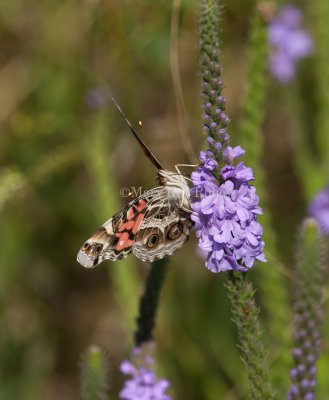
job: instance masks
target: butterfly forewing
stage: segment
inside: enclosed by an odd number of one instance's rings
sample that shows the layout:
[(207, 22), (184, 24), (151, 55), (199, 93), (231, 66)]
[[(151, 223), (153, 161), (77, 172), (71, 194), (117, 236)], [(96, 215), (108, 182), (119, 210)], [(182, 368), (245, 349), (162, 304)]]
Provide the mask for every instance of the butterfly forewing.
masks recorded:
[(77, 257), (78, 262), (87, 268), (95, 267), (100, 263), (107, 259), (115, 261), (125, 258), (131, 251), (134, 242), (134, 238), (139, 229), (141, 223), (144, 217), (148, 203), (153, 199), (146, 191), (143, 195), (133, 200), (119, 212), (106, 222), (88, 239), (80, 250)]

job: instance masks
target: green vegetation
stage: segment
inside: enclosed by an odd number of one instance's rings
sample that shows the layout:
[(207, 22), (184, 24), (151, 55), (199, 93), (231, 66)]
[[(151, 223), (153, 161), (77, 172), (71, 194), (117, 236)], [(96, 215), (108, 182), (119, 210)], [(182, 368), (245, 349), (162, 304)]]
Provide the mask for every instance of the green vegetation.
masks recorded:
[[(0, 5), (0, 368), (0, 399), (49, 400), (80, 398), (79, 367), (82, 354), (90, 358), (90, 373), (98, 374), (101, 388), (107, 386), (106, 378), (99, 374), (99, 365), (110, 359), (111, 391), (118, 393), (124, 380), (117, 367), (132, 347), (139, 300), (149, 267), (132, 256), (116, 263), (107, 261), (94, 270), (86, 270), (77, 263), (76, 254), (83, 243), (96, 229), (131, 199), (120, 197), (120, 187), (154, 188), (155, 170), (145, 157), (108, 97), (115, 97), (135, 127), (143, 121), (142, 136), (162, 163), (171, 170), (176, 163), (196, 163), (187, 158), (178, 128), (182, 117), (177, 112), (170, 67), (170, 27), (172, 2), (93, 0), (73, 1), (1, 0)], [(248, 276), (254, 287), (267, 349), (272, 387), (282, 399), (288, 391), (292, 327), (293, 252), (297, 227), (307, 214), (307, 202), (328, 182), (328, 109), (328, 64), (328, 10), (325, 0), (316, 0), (323, 11), (306, 16), (309, 30), (320, 43), (313, 58), (303, 61), (297, 79), (287, 87), (281, 87), (270, 78), (266, 69), (265, 22), (256, 18), (257, 2), (232, 0), (226, 2), (221, 21), (224, 93), (228, 100), (227, 112), (232, 122), (229, 128), (233, 144), (241, 144), (250, 156), (247, 163), (255, 169), (257, 191), (265, 197), (263, 203), (267, 264), (258, 264)], [(239, 400), (245, 397), (246, 378), (237, 343), (238, 334), (232, 319), (224, 274), (216, 276), (204, 268), (202, 259), (197, 256), (196, 239), (192, 236), (188, 243), (169, 260), (154, 333), (157, 343), (157, 368), (171, 383), (170, 394), (177, 400)], [(198, 0), (182, 0), (179, 17), (178, 41), (179, 63), (190, 139), (196, 155), (202, 146), (198, 52)], [(327, 384), (328, 360), (322, 357), (319, 364), (320, 400), (328, 398)], [(96, 346), (86, 353), (92, 344), (106, 350), (106, 358)]]

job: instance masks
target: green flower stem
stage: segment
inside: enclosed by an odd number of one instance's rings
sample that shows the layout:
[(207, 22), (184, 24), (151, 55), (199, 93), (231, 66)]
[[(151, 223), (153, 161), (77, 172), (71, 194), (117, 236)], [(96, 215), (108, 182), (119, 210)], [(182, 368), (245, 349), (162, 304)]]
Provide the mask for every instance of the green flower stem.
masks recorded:
[[(255, 160), (260, 160), (263, 149), (262, 124), (264, 119), (265, 109), (264, 104), (266, 95), (267, 83), (267, 60), (268, 52), (267, 29), (267, 25), (261, 16), (258, 10), (255, 10), (251, 23), (250, 30), (250, 36), (247, 51), (247, 58), (248, 68), (247, 72), (245, 94), (242, 106), (242, 115), (239, 141), (243, 147), (247, 147), (248, 151), (244, 156), (246, 165), (252, 165), (258, 182), (260, 181), (259, 177), (263, 177), (263, 169), (259, 162), (255, 163)], [(262, 185), (258, 185), (261, 186), (258, 190), (262, 190)]]
[(82, 400), (108, 400), (109, 385), (108, 376), (108, 365), (106, 357), (102, 350), (98, 346), (93, 345), (87, 350), (82, 359), (81, 370), (81, 396)]
[[(313, 75), (309, 79), (309, 87), (305, 88), (303, 93), (297, 93), (293, 101), (298, 104), (303, 104), (299, 111), (299, 115), (293, 117), (297, 124), (298, 134), (295, 139), (298, 150), (296, 153), (296, 169), (299, 175), (307, 202), (311, 201), (315, 193), (323, 188), (328, 182), (328, 178), (329, 162), (328, 158), (329, 148), (329, 117), (328, 113), (329, 101), (329, 93), (327, 89), (329, 85), (329, 53), (328, 49), (329, 33), (329, 27), (328, 23), (329, 15), (329, 3), (325, 0), (318, 0), (308, 4), (307, 9), (312, 18), (314, 46), (315, 52), (313, 62)], [(313, 93), (310, 99), (306, 102), (302, 100), (303, 96), (308, 95), (310, 89)], [(313, 120), (311, 128), (306, 124), (309, 119), (309, 113)], [(313, 128), (315, 132), (309, 132)], [(316, 151), (313, 150), (315, 145)]]
[(329, 107), (329, 93), (328, 89), (329, 85), (329, 53), (328, 49), (329, 37), (329, 26), (328, 22), (329, 18), (329, 2), (325, 0), (316, 0), (312, 7), (314, 14), (314, 26), (316, 30), (315, 34), (316, 56), (316, 68), (318, 82), (317, 85), (317, 95), (319, 111), (318, 113), (317, 134), (317, 143), (321, 158), (321, 169), (324, 176), (327, 176), (329, 165), (328, 155), (329, 153), (329, 115), (328, 111)]
[(254, 290), (252, 284), (246, 280), (246, 274), (235, 272), (229, 272), (228, 277), (229, 277), (227, 285), (228, 293), (230, 299), (233, 318), (232, 318), (238, 329), (238, 345), (241, 351), (241, 358), (244, 363), (249, 386), (249, 398), (253, 400), (263, 400), (272, 399), (274, 396), (269, 380), (269, 376), (267, 360), (265, 348), (261, 338), (261, 331), (258, 319), (259, 314), (259, 310), (255, 303), (254, 296)]
[(144, 292), (140, 300), (138, 317), (136, 318), (137, 328), (135, 332), (135, 344), (137, 348), (144, 343), (150, 341), (152, 338), (156, 315), (161, 289), (163, 285), (167, 269), (168, 258), (159, 260), (152, 263), (147, 277)]
[(275, 235), (273, 231), (265, 184), (264, 168), (262, 164), (263, 148), (263, 140), (262, 125), (265, 115), (265, 102), (267, 86), (267, 78), (268, 42), (267, 38), (268, 26), (261, 13), (261, 9), (257, 7), (251, 22), (251, 30), (247, 53), (248, 70), (246, 80), (247, 84), (244, 101), (242, 107), (242, 117), (239, 140), (243, 147), (248, 149), (244, 157), (247, 165), (251, 166), (257, 178), (255, 184), (260, 197), (263, 214), (259, 219), (264, 228), (264, 240), (266, 244), (265, 251), (268, 261), (267, 266), (259, 269), (263, 304), (269, 321), (268, 327), (269, 339), (274, 352), (278, 354), (271, 367), (271, 379), (275, 387), (282, 389), (282, 397), (286, 390), (289, 381), (286, 372), (288, 368), (290, 356), (289, 351), (291, 342), (289, 334), (285, 328), (291, 319), (291, 314), (289, 310), (289, 302), (287, 297), (284, 276), (278, 268), (279, 263), (276, 248)]
[(315, 193), (323, 188), (326, 182), (327, 178), (326, 174), (321, 173), (321, 169), (318, 156), (314, 154), (314, 150), (310, 144), (310, 129), (305, 120), (308, 117), (304, 115), (308, 110), (309, 105), (303, 100), (303, 93), (291, 90), (285, 94), (284, 104), (291, 104), (289, 111), (290, 124), (294, 133), (293, 139), (296, 144), (296, 150), (292, 161), (296, 172), (298, 176), (306, 203), (309, 203), (313, 197)]

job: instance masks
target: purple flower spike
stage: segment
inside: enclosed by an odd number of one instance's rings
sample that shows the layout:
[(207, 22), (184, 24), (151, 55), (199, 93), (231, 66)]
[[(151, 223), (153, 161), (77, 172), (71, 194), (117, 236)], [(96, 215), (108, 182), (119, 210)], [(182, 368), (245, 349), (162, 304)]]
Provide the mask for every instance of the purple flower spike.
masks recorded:
[(309, 211), (310, 215), (314, 217), (317, 221), (323, 234), (329, 235), (329, 186), (323, 190), (316, 194), (314, 198), (309, 207)]
[(191, 217), (195, 223), (196, 235), (199, 241), (200, 252), (206, 259), (206, 268), (215, 273), (232, 270), (245, 272), (254, 265), (255, 260), (266, 261), (263, 251), (264, 243), (262, 239), (262, 227), (257, 221), (258, 215), (263, 213), (258, 204), (259, 200), (255, 188), (249, 183), (255, 178), (252, 169), (245, 166), (244, 161), (238, 161), (246, 152), (239, 146), (233, 147), (229, 146), (229, 135), (227, 131), (229, 119), (225, 112), (226, 99), (222, 94), (223, 87), (219, 33), (217, 29), (219, 25), (219, 8), (217, 2), (210, 2), (204, 1), (202, 9), (200, 27), (200, 44), (201, 92), (203, 103), (203, 127), (207, 138), (208, 150), (200, 152), (201, 165), (192, 173), (191, 206), (193, 212)]
[(173, 400), (170, 396), (165, 393), (170, 385), (166, 379), (157, 379), (154, 370), (154, 358), (149, 354), (153, 351), (153, 346), (150, 342), (141, 347), (133, 349), (133, 355), (134, 363), (127, 361), (122, 361), (120, 368), (121, 372), (126, 375), (131, 375), (131, 379), (129, 379), (125, 382), (124, 387), (119, 394), (119, 398), (123, 400)]
[(234, 148), (228, 146), (223, 152), (223, 157), (229, 163), (220, 170), (221, 177), (218, 182), (213, 175), (214, 170), (217, 166), (209, 163), (209, 159), (213, 160), (214, 156), (209, 150), (205, 153), (201, 152), (200, 159), (202, 164), (197, 171), (192, 174), (193, 187), (192, 192), (192, 208), (195, 213), (192, 217), (196, 224), (197, 234), (200, 249), (207, 254), (206, 267), (213, 272), (221, 272), (230, 270), (245, 271), (252, 267), (255, 260), (266, 261), (263, 251), (264, 245), (262, 238), (262, 227), (256, 220), (257, 216), (263, 212), (258, 205), (259, 200), (254, 187), (249, 185), (249, 181), (254, 179), (252, 169), (245, 167), (243, 161), (234, 166), (234, 160), (246, 152), (239, 146)]
[(272, 74), (280, 83), (285, 84), (289, 83), (294, 78), (296, 70), (296, 66), (299, 60), (308, 56), (313, 52), (313, 42), (311, 36), (302, 27), (303, 16), (300, 10), (293, 6), (285, 6), (280, 12), (271, 22), (269, 25), (268, 34), (268, 38), (271, 49), (269, 57), (269, 67)]

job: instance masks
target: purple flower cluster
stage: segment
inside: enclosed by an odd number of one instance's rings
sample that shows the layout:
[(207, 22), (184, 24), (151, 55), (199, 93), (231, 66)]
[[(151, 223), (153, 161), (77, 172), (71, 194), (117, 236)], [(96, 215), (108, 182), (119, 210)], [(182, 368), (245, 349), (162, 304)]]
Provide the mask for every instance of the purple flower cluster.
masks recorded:
[[(266, 261), (263, 251), (264, 245), (262, 238), (262, 227), (256, 220), (257, 216), (263, 212), (258, 205), (259, 199), (253, 186), (249, 185), (249, 181), (254, 179), (252, 169), (245, 166), (243, 162), (235, 163), (236, 159), (242, 156), (246, 152), (239, 146), (233, 148), (229, 146), (222, 153), (222, 157), (227, 164), (219, 171), (213, 151), (201, 152), (200, 158), (202, 165), (192, 175), (193, 187), (191, 192), (192, 202), (191, 206), (193, 211), (192, 217), (196, 225), (196, 234), (199, 239), (199, 247), (207, 256), (206, 267), (214, 273), (231, 270), (245, 271), (251, 268), (256, 260)], [(214, 144), (214, 150), (218, 147)]]
[(269, 44), (271, 49), (269, 59), (269, 67), (272, 74), (279, 82), (284, 84), (290, 82), (294, 77), (296, 70), (296, 66), (299, 60), (311, 54), (313, 47), (313, 42), (308, 32), (305, 31), (302, 27), (303, 16), (299, 9), (291, 5), (283, 8), (277, 16), (269, 23), (268, 36)]
[(311, 203), (309, 207), (309, 211), (310, 215), (314, 217), (318, 223), (321, 230), (323, 234), (329, 235), (329, 186), (323, 190), (317, 193)]
[(148, 355), (140, 348), (135, 348), (133, 352), (133, 357), (136, 365), (129, 361), (122, 361), (120, 368), (122, 373), (126, 375), (131, 375), (132, 378), (126, 381), (123, 388), (120, 393), (119, 398), (123, 400), (171, 400), (172, 398), (165, 393), (170, 385), (166, 379), (157, 379), (154, 370), (154, 360), (152, 356)]

